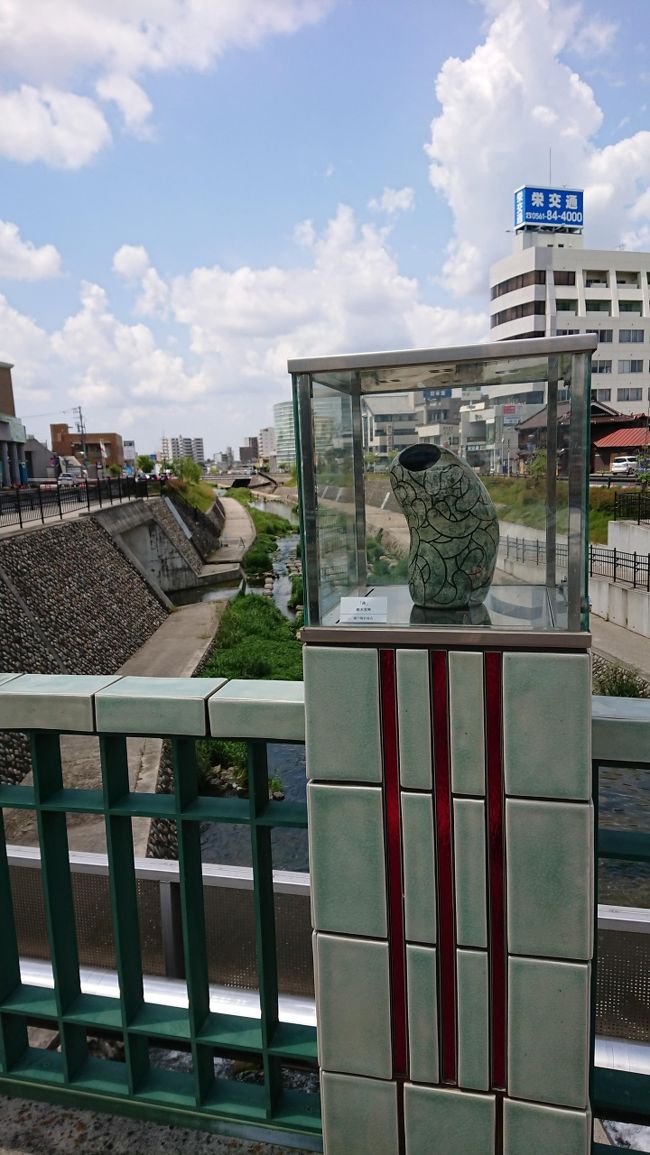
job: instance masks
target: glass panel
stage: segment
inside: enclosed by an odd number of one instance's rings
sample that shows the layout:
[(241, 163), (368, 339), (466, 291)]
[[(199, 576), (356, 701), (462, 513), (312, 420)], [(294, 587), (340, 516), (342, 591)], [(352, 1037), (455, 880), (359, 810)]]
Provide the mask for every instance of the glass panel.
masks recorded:
[(470, 625), (519, 630), (577, 630), (585, 627), (589, 368), (591, 353), (571, 352), (571, 338), (563, 338), (557, 354), (538, 353), (532, 340), (528, 356), (491, 355), (480, 359), (474, 346), (471, 359), (435, 361), (435, 352), (424, 350), (418, 363), (385, 365), (388, 354), (370, 355), (364, 367), (359, 358), (349, 359), (355, 367), (300, 374), (298, 388), (302, 393), (300, 431), (301, 478), (306, 525), (307, 583), (311, 625), (360, 626), (362, 609), (341, 608), (341, 597), (370, 598), (368, 625)]

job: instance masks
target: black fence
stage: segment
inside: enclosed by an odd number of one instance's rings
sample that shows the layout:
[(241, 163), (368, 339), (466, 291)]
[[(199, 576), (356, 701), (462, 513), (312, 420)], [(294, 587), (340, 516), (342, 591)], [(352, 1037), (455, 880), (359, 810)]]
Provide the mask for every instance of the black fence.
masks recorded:
[(615, 495), (614, 508), (614, 517), (618, 520), (631, 520), (637, 523), (650, 525), (650, 494), (639, 492), (625, 492), (617, 491)]
[(20, 527), (37, 522), (43, 523), (54, 518), (62, 519), (66, 514), (83, 509), (100, 508), (139, 498), (163, 495), (165, 481), (149, 481), (130, 478), (107, 478), (99, 480), (89, 480), (73, 484), (60, 485), (55, 482), (32, 486), (0, 491), (0, 528), (14, 525)]
[[(627, 582), (634, 588), (640, 588), (650, 592), (650, 553), (629, 552), (614, 548), (590, 544), (588, 559), (590, 576), (605, 576), (616, 582)], [(501, 537), (501, 549), (506, 558), (521, 564), (538, 565), (546, 565), (546, 546), (544, 541), (527, 539), (516, 537), (505, 536)], [(568, 545), (564, 542), (556, 542), (555, 553), (557, 563), (566, 565), (568, 561)]]

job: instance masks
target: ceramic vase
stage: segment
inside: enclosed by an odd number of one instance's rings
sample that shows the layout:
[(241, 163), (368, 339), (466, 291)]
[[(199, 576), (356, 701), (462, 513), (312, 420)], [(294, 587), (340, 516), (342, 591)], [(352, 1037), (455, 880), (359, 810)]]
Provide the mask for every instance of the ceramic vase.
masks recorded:
[(488, 592), (496, 563), (499, 541), (499, 527), (497, 514), (487, 490), (473, 469), (449, 450), (433, 445), (424, 444), (407, 447), (394, 458), (389, 470), (392, 489), (406, 518), (410, 533), (410, 547), (408, 563), (409, 591), (415, 605), (429, 609), (459, 610), (482, 604)]

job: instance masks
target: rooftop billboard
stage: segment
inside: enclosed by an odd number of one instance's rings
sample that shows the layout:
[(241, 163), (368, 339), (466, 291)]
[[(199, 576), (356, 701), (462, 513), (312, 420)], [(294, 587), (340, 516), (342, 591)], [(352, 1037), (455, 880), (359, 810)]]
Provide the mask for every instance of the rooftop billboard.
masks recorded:
[(534, 186), (523, 186), (514, 193), (514, 223), (515, 229), (526, 227), (553, 228), (570, 231), (583, 229), (583, 190)]

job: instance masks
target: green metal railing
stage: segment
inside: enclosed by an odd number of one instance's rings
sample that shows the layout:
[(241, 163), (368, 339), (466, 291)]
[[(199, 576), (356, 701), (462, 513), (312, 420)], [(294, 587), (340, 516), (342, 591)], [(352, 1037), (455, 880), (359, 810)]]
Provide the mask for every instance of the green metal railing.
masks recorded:
[[(650, 770), (650, 702), (627, 699), (594, 698), (593, 748), (594, 796), (598, 800), (600, 772), (605, 767), (631, 767)], [(594, 1118), (650, 1126), (650, 1075), (595, 1066), (592, 1061), (591, 1084), (591, 1102)], [(596, 861), (621, 861), (650, 865), (650, 831), (607, 829), (597, 821), (597, 842)], [(620, 1149), (595, 1143), (592, 1148), (593, 1155), (610, 1155)], [(596, 900), (598, 905), (598, 868), (595, 872)], [(595, 990), (597, 963), (595, 958), (593, 968)], [(596, 997), (592, 1001), (595, 1014)]]
[[(282, 1067), (316, 1066), (316, 1027), (279, 1021), (271, 837), (274, 827), (307, 828), (306, 804), (269, 801), (266, 741), (249, 740), (249, 798), (224, 798), (201, 794), (194, 738), (172, 737), (174, 794), (134, 793), (129, 788), (126, 735), (99, 735), (103, 789), (70, 789), (64, 785), (58, 732), (35, 730), (30, 733), (34, 785), (0, 785), (0, 806), (35, 812), (41, 856), (41, 875), (54, 983), (53, 989), (22, 984), (3, 821), (0, 827), (0, 1093), (127, 1115), (321, 1151), (319, 1095), (283, 1088)], [(260, 1019), (211, 1012), (201, 862), (200, 826), (204, 822), (246, 825), (250, 828), (260, 1007)], [(179, 880), (187, 1007), (145, 1002), (132, 831), (133, 818), (170, 819), (177, 824)], [(120, 999), (82, 992), (68, 848), (67, 814), (105, 817), (115, 958), (120, 990)], [(264, 1080), (258, 1085), (215, 1075), (215, 1057), (244, 1058), (260, 1066)], [(150, 1046), (191, 1051), (191, 1071), (159, 1069), (151, 1064)], [(89, 1054), (88, 1035), (109, 1034), (124, 1043), (124, 1062)], [(60, 1038), (59, 1052), (29, 1046), (28, 1024), (48, 1025)]]

